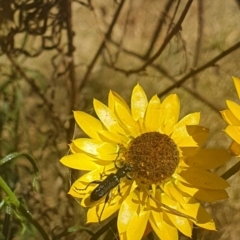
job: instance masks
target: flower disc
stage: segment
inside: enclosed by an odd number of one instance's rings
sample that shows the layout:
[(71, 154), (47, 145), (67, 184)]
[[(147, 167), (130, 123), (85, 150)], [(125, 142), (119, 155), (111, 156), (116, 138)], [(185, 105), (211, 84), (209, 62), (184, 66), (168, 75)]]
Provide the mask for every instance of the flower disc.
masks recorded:
[(179, 151), (176, 145), (172, 139), (168, 136), (164, 134), (157, 132), (149, 132), (141, 135), (130, 142), (130, 146), (126, 152), (125, 155), (126, 162), (132, 166), (133, 170), (134, 178), (139, 179), (141, 182), (151, 184), (160, 183), (164, 180), (171, 176), (174, 172), (179, 162)]

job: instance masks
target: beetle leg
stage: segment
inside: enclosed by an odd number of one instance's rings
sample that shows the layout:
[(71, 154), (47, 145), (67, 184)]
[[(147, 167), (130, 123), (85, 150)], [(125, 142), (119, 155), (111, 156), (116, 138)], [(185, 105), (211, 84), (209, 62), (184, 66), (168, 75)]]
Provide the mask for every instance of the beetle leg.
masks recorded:
[(100, 180), (96, 180), (91, 182), (85, 187), (87, 188), (81, 189), (76, 187), (75, 188), (76, 190), (80, 191), (83, 190), (82, 191), (87, 189), (91, 184), (99, 184), (103, 182)]
[(134, 176), (128, 173), (127, 172), (126, 177), (128, 180), (132, 180), (134, 177)]
[(122, 198), (122, 195), (120, 191), (120, 185), (118, 183), (118, 193)]
[(100, 216), (98, 216), (99, 223), (100, 223), (103, 212), (105, 208), (106, 204), (108, 201), (110, 197), (111, 191), (109, 191), (106, 195), (103, 207), (101, 211)]
[(105, 173), (105, 172), (101, 172), (103, 173), (100, 173), (100, 178), (103, 179), (101, 178), (105, 177), (109, 176), (110, 175)]

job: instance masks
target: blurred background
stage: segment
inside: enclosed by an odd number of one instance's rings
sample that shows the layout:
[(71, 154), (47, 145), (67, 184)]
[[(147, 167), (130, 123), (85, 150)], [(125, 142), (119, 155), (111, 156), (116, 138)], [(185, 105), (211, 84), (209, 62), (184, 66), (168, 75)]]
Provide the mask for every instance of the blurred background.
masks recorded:
[[(238, 100), (231, 76), (240, 77), (240, 1), (234, 0), (225, 1), (191, 0), (36, 0), (0, 0), (0, 158), (14, 152), (21, 152), (29, 154), (35, 159), (40, 173), (37, 192), (32, 188), (33, 172), (32, 166), (23, 156), (0, 167), (0, 174), (34, 218), (53, 239), (93, 239), (90, 234), (78, 227), (85, 226), (86, 213), (72, 197), (67, 195), (72, 180), (79, 176), (79, 172), (71, 172), (59, 162), (60, 158), (68, 153), (68, 145), (76, 133), (72, 110), (82, 110), (94, 115), (92, 104), (93, 97), (106, 103), (109, 90), (117, 91), (129, 104), (132, 87), (139, 82), (149, 97), (156, 93), (162, 98), (171, 93), (178, 93), (181, 103), (181, 117), (192, 112), (201, 111), (201, 125), (210, 128), (210, 138), (206, 145), (210, 147), (228, 148), (231, 141), (222, 130), (227, 126), (218, 112), (226, 108), (225, 99)], [(221, 202), (205, 205), (216, 222), (218, 231), (197, 230), (197, 240), (219, 239), (223, 240), (238, 239), (240, 232), (238, 227), (240, 219), (239, 206), (240, 191), (239, 186), (239, 173), (229, 179), (231, 186), (228, 190), (230, 198)], [(9, 239), (42, 239), (41, 235), (16, 210), (11, 219)], [(87, 225), (94, 233), (105, 227), (111, 232), (99, 239), (117, 239), (114, 226), (106, 223)], [(215, 171), (220, 175), (237, 162), (237, 158), (232, 158), (230, 163)], [(4, 221), (4, 207), (0, 202), (0, 231)], [(73, 225), (72, 233), (63, 233)], [(0, 198), (3, 204), (4, 194), (0, 190)], [(153, 234), (147, 239), (158, 239)]]

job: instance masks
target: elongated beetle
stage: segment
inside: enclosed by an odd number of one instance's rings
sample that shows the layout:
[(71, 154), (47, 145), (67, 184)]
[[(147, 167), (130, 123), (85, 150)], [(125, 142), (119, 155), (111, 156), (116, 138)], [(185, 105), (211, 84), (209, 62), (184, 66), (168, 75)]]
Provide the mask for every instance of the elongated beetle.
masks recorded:
[(97, 201), (101, 199), (105, 194), (106, 196), (106, 203), (108, 199), (108, 196), (111, 190), (116, 187), (120, 185), (119, 184), (121, 180), (121, 178), (125, 177), (129, 177), (127, 175), (127, 173), (132, 171), (132, 167), (126, 163), (123, 167), (119, 168), (118, 169), (116, 173), (112, 173), (106, 177), (103, 181), (94, 181), (90, 183), (98, 183), (99, 185), (91, 192), (90, 196), (90, 200), (93, 201)]
[(91, 182), (87, 185), (85, 189), (80, 189), (76, 188), (76, 190), (86, 190), (89, 186), (91, 184), (100, 184), (91, 192), (90, 197), (90, 201), (94, 202), (99, 200), (106, 195), (105, 200), (105, 202), (102, 210), (100, 216), (98, 216), (100, 222), (102, 214), (104, 210), (105, 206), (109, 199), (110, 193), (112, 189), (118, 186), (118, 192), (121, 196), (119, 185), (122, 178), (127, 177), (129, 180), (132, 177), (128, 176), (128, 173), (132, 171), (132, 169), (131, 165), (127, 164), (125, 164), (121, 167), (118, 167), (115, 162), (115, 166), (117, 169), (116, 173), (112, 173), (108, 175), (107, 176), (104, 180), (96, 180)]

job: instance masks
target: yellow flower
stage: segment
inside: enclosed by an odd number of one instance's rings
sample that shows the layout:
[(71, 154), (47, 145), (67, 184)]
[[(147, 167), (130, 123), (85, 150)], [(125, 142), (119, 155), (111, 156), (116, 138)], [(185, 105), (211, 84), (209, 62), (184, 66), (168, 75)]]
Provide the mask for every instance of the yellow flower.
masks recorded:
[[(233, 154), (237, 156), (240, 156), (240, 105), (232, 101), (228, 100), (227, 99), (226, 103), (229, 109), (228, 109), (221, 111), (222, 116), (223, 118), (228, 124), (227, 129), (226, 127), (225, 131), (233, 140), (232, 145), (231, 143), (230, 149)], [(233, 77), (233, 81), (239, 98), (240, 98), (240, 79)]]
[(226, 150), (218, 149), (200, 149), (208, 136), (208, 129), (198, 126), (200, 119), (200, 113), (193, 113), (186, 116), (179, 121), (180, 103), (177, 94), (172, 94), (165, 98), (162, 103), (156, 94), (148, 101), (144, 91), (140, 85), (136, 85), (133, 90), (131, 100), (131, 109), (117, 93), (110, 91), (108, 98), (108, 107), (94, 98), (93, 105), (99, 120), (81, 111), (74, 112), (75, 121), (90, 138), (80, 138), (73, 140), (70, 146), (72, 154), (62, 158), (61, 162), (70, 168), (88, 171), (73, 183), (69, 192), (73, 197), (81, 199), (81, 206), (88, 207), (87, 222), (96, 222), (106, 219), (118, 211), (118, 228), (120, 239), (141, 239), (146, 228), (149, 224), (161, 240), (169, 239), (173, 240), (178, 239), (178, 230), (184, 234), (190, 237), (192, 232), (193, 223), (206, 229), (215, 230), (215, 224), (211, 217), (197, 200), (202, 200), (211, 202), (217, 200), (228, 198), (225, 188), (229, 186), (227, 182), (209, 170), (225, 163), (230, 157)]

